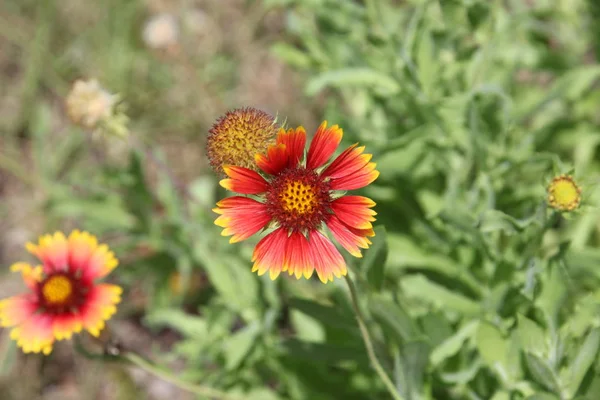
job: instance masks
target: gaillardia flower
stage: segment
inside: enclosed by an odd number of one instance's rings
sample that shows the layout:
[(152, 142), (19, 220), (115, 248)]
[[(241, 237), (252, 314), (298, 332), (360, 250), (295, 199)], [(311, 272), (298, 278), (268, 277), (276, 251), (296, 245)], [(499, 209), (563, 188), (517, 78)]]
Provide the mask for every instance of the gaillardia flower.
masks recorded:
[(274, 142), (278, 131), (275, 118), (260, 110), (249, 107), (232, 110), (228, 112), (218, 120), (210, 130), (206, 147), (207, 153), (211, 166), (216, 173), (223, 174), (223, 165), (234, 165), (256, 170), (255, 154), (265, 152), (268, 146)]
[(106, 322), (116, 311), (116, 305), (120, 300), (122, 289), (115, 285), (95, 282), (107, 275), (118, 265), (118, 261), (105, 244), (99, 245), (96, 238), (86, 232), (73, 231), (67, 239), (61, 232), (40, 237), (38, 245), (27, 243), (27, 250), (37, 257), (42, 265), (32, 266), (22, 261), (11, 266), (12, 271), (21, 273), (24, 281), (29, 288), (27, 293), (0, 300), (0, 327), (12, 327), (11, 336), (26, 354), (30, 352), (50, 354), (55, 340), (70, 339), (73, 333), (79, 333), (83, 329), (98, 337)]
[(327, 128), (327, 122), (323, 122), (317, 130), (305, 157), (306, 133), (302, 127), (286, 131), (280, 128), (275, 144), (269, 146), (265, 154), (256, 154), (256, 164), (264, 174), (239, 166), (227, 166), (223, 168), (229, 178), (220, 182), (224, 188), (245, 195), (255, 195), (257, 199), (241, 196), (233, 196), (220, 201), (214, 211), (221, 215), (215, 220), (216, 225), (225, 228), (222, 232), (223, 236), (233, 235), (231, 243), (246, 239), (268, 226), (276, 228), (258, 243), (252, 257), (254, 271), (261, 275), (269, 271), (271, 279), (275, 279), (282, 271), (309, 279), (315, 269), (322, 282), (332, 281), (334, 276), (339, 277), (348, 273), (345, 261), (334, 245), (322, 232), (323, 225), (327, 226), (337, 241), (355, 257), (361, 257), (360, 248), (366, 249), (371, 243), (368, 237), (374, 236), (372, 225), (376, 213), (371, 209), (375, 204), (371, 199), (360, 196), (344, 196), (342, 191), (359, 189), (373, 182), (379, 175), (369, 154), (363, 154), (364, 147), (350, 146), (331, 162), (327, 164), (341, 142), (343, 132), (337, 125)]
[(581, 188), (576, 183), (571, 176), (564, 174), (552, 179), (547, 189), (548, 197), (548, 204), (553, 208), (560, 211), (571, 211), (575, 209), (580, 205), (581, 199)]

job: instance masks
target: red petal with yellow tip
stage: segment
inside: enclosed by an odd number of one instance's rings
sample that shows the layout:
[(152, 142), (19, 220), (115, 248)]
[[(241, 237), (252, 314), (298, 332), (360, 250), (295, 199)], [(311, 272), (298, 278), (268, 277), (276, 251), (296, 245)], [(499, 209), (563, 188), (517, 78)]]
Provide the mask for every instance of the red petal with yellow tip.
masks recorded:
[(307, 169), (315, 169), (320, 167), (328, 161), (334, 153), (341, 141), (343, 135), (343, 131), (338, 125), (334, 125), (328, 128), (327, 127), (327, 123), (325, 120), (317, 130), (309, 148), (307, 155)]
[(277, 144), (285, 144), (289, 158), (287, 167), (293, 167), (298, 165), (303, 156), (306, 143), (306, 133), (303, 127), (300, 127), (286, 131), (282, 129), (279, 132), (277, 138)]
[(258, 272), (258, 275), (262, 275), (269, 271), (271, 279), (275, 279), (280, 274), (283, 269), (285, 258), (285, 250), (288, 237), (285, 229), (279, 228), (266, 236), (258, 243), (254, 250), (252, 260), (254, 264), (251, 272)]
[(257, 194), (267, 191), (268, 185), (264, 178), (256, 172), (247, 168), (232, 166), (228, 166), (223, 168), (225, 172), (231, 179), (224, 179), (220, 181), (221, 186), (228, 190), (243, 194)]
[(370, 208), (375, 206), (375, 202), (366, 197), (360, 196), (344, 196), (334, 200), (331, 204), (331, 208), (336, 216), (345, 224), (356, 229), (372, 229), (372, 223), (375, 219), (376, 212)]
[(266, 155), (260, 154), (256, 154), (255, 159), (257, 166), (263, 171), (268, 174), (273, 175), (277, 174), (288, 165), (289, 156), (285, 144), (277, 144), (268, 147)]
[(309, 232), (309, 256), (314, 264), (314, 267), (320, 280), (324, 283), (332, 281), (334, 276), (338, 278), (347, 274), (347, 268), (343, 258), (332, 242), (318, 231)]
[(379, 175), (379, 171), (375, 170), (376, 164), (374, 163), (368, 163), (358, 171), (354, 173), (338, 179), (331, 179), (331, 190), (355, 190), (366, 186), (376, 180)]
[(327, 224), (334, 237), (340, 244), (343, 247), (352, 255), (359, 258), (363, 256), (359, 248), (367, 249), (371, 243), (367, 238), (358, 234), (340, 221), (334, 214), (330, 218)]
[(234, 235), (230, 240), (231, 244), (248, 238), (267, 226), (271, 219), (265, 204), (249, 198), (238, 196), (233, 196), (225, 199), (216, 204), (219, 206), (213, 211), (220, 215), (215, 221), (215, 225), (225, 228), (222, 233), (223, 236)]

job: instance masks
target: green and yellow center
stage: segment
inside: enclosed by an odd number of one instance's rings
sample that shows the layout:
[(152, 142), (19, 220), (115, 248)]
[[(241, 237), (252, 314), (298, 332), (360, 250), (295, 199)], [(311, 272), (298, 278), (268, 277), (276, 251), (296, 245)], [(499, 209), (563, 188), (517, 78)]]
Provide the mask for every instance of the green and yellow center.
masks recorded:
[(258, 169), (254, 158), (257, 153), (265, 153), (269, 144), (274, 143), (278, 129), (275, 118), (265, 112), (252, 108), (241, 108), (229, 112), (220, 118), (209, 131), (206, 148), (211, 167), (219, 174), (223, 174), (223, 165), (239, 166), (255, 170)]
[(73, 293), (73, 285), (70, 279), (64, 275), (56, 275), (48, 277), (42, 286), (41, 291), (46, 304), (51, 305), (57, 305), (66, 303), (71, 297)]
[(581, 190), (570, 175), (561, 175), (554, 178), (549, 185), (547, 190), (548, 194), (548, 202), (551, 207), (561, 211), (571, 211), (577, 208), (581, 201)]
[(329, 183), (322, 180), (320, 176), (312, 170), (308, 170), (302, 167), (285, 170), (272, 180), (266, 195), (266, 201), (267, 209), (273, 220), (286, 229), (298, 231), (302, 231), (318, 229), (330, 213), (331, 200)]
[(301, 181), (290, 181), (292, 180), (286, 182), (285, 187), (282, 192), (281, 197), (282, 208), (287, 211), (302, 214), (311, 213), (318, 202), (315, 192), (316, 188)]

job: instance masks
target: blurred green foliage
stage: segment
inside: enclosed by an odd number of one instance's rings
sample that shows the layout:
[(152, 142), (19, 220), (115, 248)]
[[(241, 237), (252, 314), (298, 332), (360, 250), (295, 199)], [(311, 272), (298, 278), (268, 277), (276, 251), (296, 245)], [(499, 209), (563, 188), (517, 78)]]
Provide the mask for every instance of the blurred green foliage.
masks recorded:
[[(377, 201), (377, 236), (362, 260), (346, 258), (354, 275), (380, 359), (404, 399), (595, 400), (600, 394), (600, 264), (597, 179), (600, 168), (598, 153), (600, 120), (599, 9), (594, 0), (443, 0), (363, 0), (263, 0), (263, 6), (280, 14), (286, 30), (270, 51), (305, 77), (304, 95), (324, 105), (324, 118), (345, 128), (345, 142), (365, 144), (377, 163), (381, 178), (362, 192)], [(171, 352), (157, 352), (157, 360), (186, 359), (184, 378), (243, 394), (246, 399), (381, 399), (389, 397), (369, 363), (343, 281), (326, 284), (283, 277), (275, 281), (250, 273), (250, 257), (255, 240), (233, 245), (219, 235), (211, 208), (226, 195), (210, 172), (204, 172), (183, 188), (174, 181), (159, 147), (133, 146), (115, 163), (101, 154), (105, 150), (87, 142), (75, 129), (60, 143), (49, 142), (48, 108), (34, 106), (27, 116), (37, 180), (47, 194), (43, 209), (53, 227), (69, 223), (106, 237), (123, 262), (115, 274), (125, 287), (143, 291), (145, 303), (122, 303), (120, 318), (139, 316), (150, 330), (170, 329), (181, 335)], [(159, 95), (169, 81), (151, 67), (139, 67), (149, 75), (110, 74), (110, 69), (131, 67), (128, 60), (119, 59), (120, 46), (130, 46), (122, 20), (136, 16), (132, 5), (115, 13), (111, 30), (111, 48), (88, 49), (105, 63), (106, 83), (125, 88), (121, 96), (131, 105), (132, 123), (141, 126), (182, 122), (174, 112), (166, 121), (149, 112), (136, 89), (140, 78)], [(547, 209), (545, 187), (554, 175), (572, 172), (583, 188), (583, 208), (564, 216)], [(46, 28), (39, 24), (41, 42)], [(174, 291), (173, 275), (181, 286)]]

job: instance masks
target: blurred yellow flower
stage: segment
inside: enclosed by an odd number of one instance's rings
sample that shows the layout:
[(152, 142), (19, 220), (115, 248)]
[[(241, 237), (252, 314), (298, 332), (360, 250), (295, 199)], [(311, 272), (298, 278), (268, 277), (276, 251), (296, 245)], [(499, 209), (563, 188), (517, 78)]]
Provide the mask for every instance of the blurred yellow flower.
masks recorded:
[(265, 153), (269, 145), (274, 143), (278, 130), (275, 117), (257, 109), (248, 107), (233, 110), (228, 112), (217, 121), (210, 130), (207, 142), (207, 152), (210, 164), (214, 171), (220, 174), (224, 174), (223, 165), (229, 165), (242, 167), (254, 170), (258, 169), (255, 159), (255, 155)]
[(564, 174), (553, 178), (553, 179), (548, 186), (547, 190), (548, 196), (548, 204), (553, 208), (560, 211), (571, 211), (577, 208), (581, 201), (581, 190), (571, 176)]

